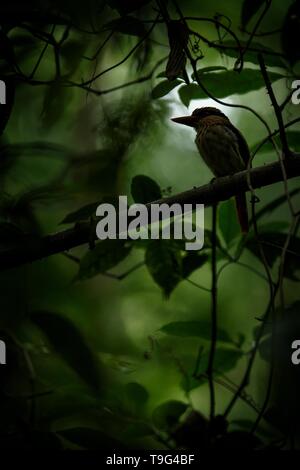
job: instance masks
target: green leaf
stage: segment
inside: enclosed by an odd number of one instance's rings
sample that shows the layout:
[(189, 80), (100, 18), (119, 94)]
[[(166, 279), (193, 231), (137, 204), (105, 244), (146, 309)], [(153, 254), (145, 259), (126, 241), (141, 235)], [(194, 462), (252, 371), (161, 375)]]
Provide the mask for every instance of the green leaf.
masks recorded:
[[(261, 209), (256, 213), (256, 220), (258, 220), (264, 216), (266, 214), (278, 208), (282, 204), (287, 202), (287, 198), (285, 194), (281, 196), (272, 201)], [(290, 191), (290, 197), (294, 197), (295, 195), (299, 194), (300, 190), (300, 188), (295, 188), (294, 190)]]
[[(276, 233), (284, 232), (289, 228), (289, 224), (288, 222), (280, 221), (273, 221), (275, 222), (271, 222), (260, 224), (259, 227), (259, 234), (275, 232)], [(252, 232), (251, 236), (253, 236), (254, 230), (252, 227)]]
[(114, 239), (107, 239), (97, 243), (93, 250), (88, 250), (85, 255), (81, 258), (80, 263), (78, 277), (79, 280), (84, 280), (95, 276), (98, 274), (103, 273), (112, 268), (125, 259), (131, 251), (131, 247), (128, 245), (126, 240)]
[(91, 216), (95, 216), (97, 207), (99, 206), (100, 202), (101, 201), (97, 201), (97, 202), (87, 204), (83, 206), (79, 209), (68, 214), (60, 223), (61, 224), (72, 224), (76, 222), (83, 221), (91, 217)]
[[(274, 315), (267, 324), (264, 333), (263, 338), (259, 345), (259, 352), (261, 357), (266, 361), (270, 361), (273, 353), (276, 365), (278, 368), (283, 370), (288, 373), (288, 367), (289, 367), (295, 370), (290, 358), (293, 351), (291, 345), (294, 340), (299, 338), (300, 332), (300, 318), (299, 314), (300, 308), (300, 301), (296, 301), (290, 305), (287, 305), (282, 312), (281, 307), (275, 308)], [(276, 325), (272, 322), (272, 318), (276, 318)], [(257, 337), (259, 329), (253, 332)]]
[(180, 253), (174, 246), (171, 240), (150, 240), (147, 246), (145, 257), (146, 266), (156, 284), (161, 287), (165, 296), (168, 297), (180, 281), (182, 278), (182, 265)]
[(259, 344), (258, 351), (261, 358), (266, 361), (270, 361), (271, 359), (271, 337), (269, 336), (265, 338), (261, 340), (261, 341)]
[[(286, 135), (289, 146), (291, 150), (298, 151), (300, 150), (300, 135), (299, 131), (290, 131), (286, 130)], [(274, 147), (271, 141), (267, 140), (260, 149), (259, 152), (264, 153), (274, 152)], [(254, 152), (256, 149), (261, 143), (261, 141), (257, 141), (254, 145), (251, 146), (251, 152)], [(280, 140), (279, 136), (275, 136), (274, 138), (276, 142), (280, 145)]]
[[(206, 89), (216, 98), (222, 98), (230, 96), (234, 94), (244, 94), (262, 88), (264, 84), (261, 74), (259, 70), (249, 69), (244, 68), (242, 72), (238, 73), (232, 70), (228, 71), (204, 74), (201, 80), (201, 82)], [(199, 85), (192, 83), (191, 84), (183, 86), (179, 88), (179, 95), (183, 104), (188, 107), (192, 99), (203, 99), (208, 97)], [(269, 72), (269, 75), (271, 82), (283, 78), (282, 74), (274, 72)]]
[(99, 388), (99, 368), (95, 358), (92, 352), (86, 343), (82, 335), (78, 330), (76, 326), (70, 322), (70, 320), (56, 313), (44, 311), (37, 311), (31, 313), (30, 317), (33, 323), (37, 325), (43, 332), (56, 353), (60, 355), (71, 368), (92, 388), (98, 390)]
[(64, 87), (59, 81), (55, 81), (52, 85), (47, 86), (44, 96), (42, 112), (42, 126), (47, 130), (54, 126), (65, 113), (72, 100), (74, 92), (71, 87)]
[[(198, 337), (210, 341), (211, 339), (211, 323), (204, 321), (179, 321), (177, 322), (172, 322), (163, 326), (160, 331), (166, 334), (179, 337)], [(225, 330), (218, 328), (218, 340), (223, 342), (232, 343), (232, 340)]]
[[(255, 42), (251, 42), (250, 49), (249, 51), (248, 48), (246, 52), (243, 56), (244, 61), (247, 62), (252, 63), (258, 66), (258, 62), (257, 58), (258, 52), (262, 52), (266, 66), (284, 68), (285, 65), (280, 56), (276, 54), (273, 50), (260, 44)], [(237, 46), (237, 43), (233, 40), (222, 41), (222, 46), (228, 47), (225, 49), (222, 48), (221, 52), (225, 54), (230, 57), (238, 59), (240, 55), (240, 52)], [(246, 42), (240, 41), (241, 48), (245, 48), (247, 44)]]
[(75, 428), (67, 429), (65, 430), (57, 431), (58, 434), (72, 443), (89, 450), (98, 450), (99, 448), (106, 449), (115, 449), (124, 448), (120, 441), (108, 436), (101, 431), (95, 429), (84, 427), (77, 427)]
[(158, 200), (162, 198), (161, 190), (159, 186), (154, 180), (147, 176), (143, 175), (137, 175), (132, 179), (131, 186), (131, 194), (133, 198), (135, 203), (139, 203), (144, 204)]
[[(0, 76), (0, 80), (3, 80), (5, 84), (5, 103), (0, 104), (0, 137), (3, 133), (8, 123), (10, 117), (12, 113), (15, 99), (15, 81), (10, 78), (6, 76)], [(3, 55), (3, 48), (2, 53)]]
[[(207, 66), (209, 67), (204, 67), (200, 69), (197, 70), (197, 74), (199, 78), (202, 78), (201, 75), (207, 73), (223, 70), (227, 70), (227, 68), (223, 66)], [(193, 73), (191, 77), (194, 81), (196, 78), (195, 73)]]
[[(260, 242), (263, 248), (265, 256), (269, 266), (273, 266), (277, 258), (281, 256), (288, 235), (286, 234), (274, 232), (263, 232), (260, 237)], [(284, 268), (284, 277), (288, 278), (295, 281), (299, 281), (299, 277), (296, 274), (300, 267), (300, 239), (294, 236), (292, 236), (286, 252)], [(250, 236), (246, 241), (246, 246), (256, 257), (261, 258), (259, 246), (254, 236)]]
[(132, 382), (125, 385), (125, 396), (127, 408), (135, 415), (140, 415), (145, 407), (146, 404), (149, 398), (149, 395), (146, 389), (141, 385), (135, 382)]
[(286, 57), (291, 64), (293, 64), (300, 59), (300, 54), (298, 45), (300, 37), (299, 27), (300, 17), (300, 5), (298, 1), (294, 1), (291, 5), (288, 10), (283, 23), (281, 35), (281, 41), (283, 50)]
[[(206, 373), (208, 365), (210, 352), (206, 350), (201, 356), (196, 373), (197, 379), (194, 375), (195, 369), (195, 358), (189, 358), (188, 362), (185, 366), (187, 370), (190, 370), (190, 374), (183, 378), (182, 387), (185, 391), (189, 391), (207, 382)], [(214, 365), (214, 375), (217, 376), (225, 373), (235, 368), (238, 362), (243, 356), (244, 353), (239, 349), (225, 348), (217, 348), (215, 352)]]
[(187, 255), (182, 258), (182, 274), (183, 278), (187, 278), (196, 270), (204, 265), (205, 265), (208, 260), (208, 255), (204, 254), (200, 254), (192, 252), (188, 253), (187, 254)]
[(152, 415), (152, 419), (155, 426), (160, 429), (165, 430), (171, 430), (178, 424), (180, 417), (184, 414), (188, 407), (188, 405), (184, 403), (177, 400), (171, 400), (162, 404), (155, 408)]
[(157, 99), (162, 97), (168, 94), (168, 93), (179, 85), (183, 83), (182, 82), (181, 80), (176, 79), (172, 81), (166, 80), (162, 81), (159, 83), (152, 89), (151, 96), (153, 99)]
[(265, 0), (244, 0), (242, 8), (241, 17), (241, 22), (243, 29), (245, 28), (248, 23), (251, 19), (265, 2)]
[(96, 202), (91, 203), (87, 204), (72, 212), (67, 215), (59, 224), (74, 224), (74, 223), (86, 220), (93, 216), (96, 216), (96, 210), (98, 206), (102, 203), (107, 203), (112, 204), (118, 211), (118, 198), (114, 196), (108, 196)]
[(141, 21), (134, 17), (130, 16), (124, 16), (124, 17), (113, 20), (105, 25), (103, 29), (119, 32), (124, 34), (136, 36), (140, 37), (145, 35), (145, 29), (144, 25)]
[(66, 64), (67, 70), (68, 68), (68, 73), (72, 74), (79, 67), (82, 57), (87, 46), (86, 42), (79, 40), (70, 40), (65, 42), (60, 49), (60, 53)]
[(240, 227), (238, 222), (237, 213), (234, 200), (230, 199), (221, 204), (219, 208), (219, 227), (226, 245), (229, 246), (234, 239), (239, 236), (241, 232)]

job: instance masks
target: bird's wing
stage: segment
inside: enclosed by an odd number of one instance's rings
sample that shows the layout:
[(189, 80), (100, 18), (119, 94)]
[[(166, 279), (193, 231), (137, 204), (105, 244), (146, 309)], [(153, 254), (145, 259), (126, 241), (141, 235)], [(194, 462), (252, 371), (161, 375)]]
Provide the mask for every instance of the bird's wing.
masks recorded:
[(240, 155), (243, 160), (245, 164), (245, 166), (247, 166), (250, 159), (250, 153), (248, 145), (244, 137), (240, 131), (232, 124), (229, 122), (224, 125), (232, 131), (233, 131), (237, 139), (239, 150)]

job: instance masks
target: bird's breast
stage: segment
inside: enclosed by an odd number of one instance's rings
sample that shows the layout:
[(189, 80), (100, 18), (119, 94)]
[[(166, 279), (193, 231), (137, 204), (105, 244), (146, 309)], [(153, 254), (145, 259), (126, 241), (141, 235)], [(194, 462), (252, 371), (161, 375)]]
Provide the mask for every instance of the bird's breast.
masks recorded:
[(245, 166), (240, 154), (238, 140), (236, 136), (232, 130), (218, 122), (216, 124), (206, 123), (201, 124), (197, 130), (196, 140), (195, 141), (202, 158), (215, 176), (223, 176), (243, 170)]

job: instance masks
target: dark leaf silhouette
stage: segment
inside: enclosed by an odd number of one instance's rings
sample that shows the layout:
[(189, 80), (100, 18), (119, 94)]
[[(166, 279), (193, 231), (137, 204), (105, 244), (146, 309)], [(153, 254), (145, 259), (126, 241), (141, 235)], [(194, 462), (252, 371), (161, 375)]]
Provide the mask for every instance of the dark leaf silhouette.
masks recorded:
[[(242, 72), (238, 73), (234, 71), (211, 72), (203, 75), (201, 82), (206, 89), (214, 96), (218, 98), (223, 98), (235, 94), (243, 94), (262, 88), (264, 84), (259, 70), (250, 69), (244, 68)], [(179, 95), (182, 102), (185, 106), (189, 106), (191, 100), (198, 99), (202, 99), (206, 98), (206, 94), (199, 85), (193, 84), (185, 85), (179, 88)], [(275, 81), (283, 77), (281, 74), (274, 72), (269, 72), (270, 81)]]
[(151, 93), (151, 95), (153, 99), (157, 99), (162, 97), (166, 95), (175, 88), (183, 82), (175, 78), (175, 80), (171, 81), (166, 80), (159, 83), (154, 87)]
[[(261, 209), (256, 212), (256, 220), (258, 220), (262, 218), (266, 214), (275, 210), (283, 204), (288, 202), (285, 194), (281, 196), (280, 196), (272, 201)], [(291, 198), (295, 196), (300, 193), (300, 188), (294, 188), (296, 189), (290, 191), (290, 194), (289, 192)]]
[[(267, 261), (270, 266), (273, 266), (275, 262), (282, 254), (285, 243), (287, 238), (287, 234), (273, 232), (271, 231), (262, 233), (260, 239)], [(299, 270), (300, 248), (300, 239), (294, 236), (292, 236), (286, 252), (284, 268), (284, 276), (292, 280), (300, 280), (297, 273)], [(250, 237), (246, 243), (247, 248), (257, 257), (260, 259), (260, 252), (258, 244), (254, 238)]]
[(91, 350), (82, 335), (73, 323), (68, 319), (56, 313), (44, 311), (37, 311), (31, 313), (30, 317), (33, 323), (37, 325), (43, 332), (56, 353), (60, 355), (73, 370), (94, 390), (98, 390), (100, 385), (99, 378), (100, 371), (96, 360)]
[[(287, 130), (286, 135), (289, 146), (291, 150), (298, 151), (300, 150), (299, 133), (300, 132), (295, 131), (291, 131)], [(261, 147), (259, 151), (259, 152), (263, 153), (272, 152), (274, 151), (274, 147), (273, 143), (269, 140), (267, 140)], [(261, 142), (256, 142), (255, 144), (251, 146), (251, 151), (254, 151), (260, 146)], [(274, 138), (276, 143), (280, 144), (280, 140), (277, 135)]]
[[(256, 65), (258, 60), (257, 58), (258, 52), (262, 53), (266, 65), (272, 67), (278, 67), (282, 68), (285, 67), (284, 61), (280, 54), (272, 49), (252, 40), (249, 50), (248, 48), (243, 55), (244, 61), (252, 63)], [(222, 42), (222, 49), (220, 49), (220, 52), (225, 54), (230, 57), (238, 59), (240, 56), (240, 51), (235, 41), (231, 40), (227, 40)], [(241, 41), (240, 44), (242, 48), (245, 48), (247, 44), (243, 41)]]
[(180, 281), (182, 278), (182, 262), (180, 254), (174, 245), (171, 240), (150, 240), (147, 246), (145, 257), (146, 265), (153, 279), (161, 288), (165, 296), (168, 297)]
[(147, 391), (143, 386), (135, 382), (131, 382), (125, 385), (125, 403), (129, 411), (133, 414), (139, 416), (143, 411), (146, 405), (149, 398), (149, 395)]
[(114, 31), (129, 35), (137, 36), (141, 36), (145, 35), (145, 28), (142, 22), (136, 18), (135, 18), (131, 16), (124, 16), (124, 17), (114, 20), (110, 22), (105, 25), (105, 29)]
[(188, 406), (184, 403), (177, 400), (171, 400), (160, 405), (153, 411), (152, 418), (153, 422), (157, 428), (165, 430), (170, 430), (175, 427), (178, 423), (180, 418), (184, 413), (187, 410)]
[(262, 5), (266, 3), (265, 0), (244, 0), (242, 7), (241, 18), (241, 23), (243, 28), (245, 28), (251, 19), (256, 13), (260, 8)]
[(300, 21), (300, 5), (299, 1), (295, 1), (289, 8), (283, 24), (281, 35), (282, 47), (285, 55), (288, 61), (293, 64), (300, 59), (300, 54), (298, 45), (300, 38), (300, 31), (299, 27)]
[(183, 278), (187, 278), (196, 270), (205, 265), (205, 264), (208, 260), (208, 255), (204, 254), (200, 254), (191, 252), (192, 253), (187, 253), (182, 259), (182, 274)]
[[(191, 371), (190, 374), (185, 375), (182, 380), (182, 388), (187, 391), (192, 390), (207, 382), (207, 378), (206, 374), (208, 365), (209, 357), (209, 352), (205, 350), (200, 356), (197, 369), (195, 372), (195, 359), (189, 358), (186, 365), (186, 369)], [(240, 359), (243, 357), (243, 353), (241, 350), (232, 348), (218, 347), (215, 352), (214, 367), (214, 375), (216, 376), (221, 375), (229, 371), (235, 367)], [(185, 367), (185, 361), (184, 364)]]
[(158, 184), (154, 180), (147, 176), (143, 175), (137, 175), (132, 179), (131, 186), (131, 194), (133, 198), (135, 203), (147, 204), (147, 203), (156, 201), (162, 198), (161, 190)]
[(78, 280), (84, 280), (95, 276), (112, 268), (126, 258), (130, 252), (131, 247), (127, 245), (126, 240), (112, 239), (107, 239), (97, 243), (94, 249), (89, 251), (81, 258), (78, 276)]
[(87, 204), (83, 206), (79, 209), (69, 214), (62, 220), (61, 224), (69, 224), (85, 220), (92, 216), (95, 216), (97, 207), (99, 206), (100, 202), (101, 201), (97, 201), (97, 202)]

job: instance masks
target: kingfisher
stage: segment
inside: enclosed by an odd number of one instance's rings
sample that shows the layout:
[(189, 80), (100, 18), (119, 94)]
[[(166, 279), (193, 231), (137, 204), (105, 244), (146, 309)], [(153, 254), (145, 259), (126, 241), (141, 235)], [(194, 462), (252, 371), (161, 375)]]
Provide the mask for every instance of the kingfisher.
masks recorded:
[[(174, 122), (195, 128), (196, 134), (195, 143), (205, 163), (216, 177), (227, 176), (246, 169), (250, 158), (250, 152), (246, 140), (238, 129), (232, 124), (227, 116), (218, 109), (214, 107), (202, 107), (194, 110), (190, 116), (171, 118)], [(242, 233), (246, 234), (249, 229), (248, 215), (246, 197), (244, 192), (235, 195), (236, 206), (238, 218)]]

